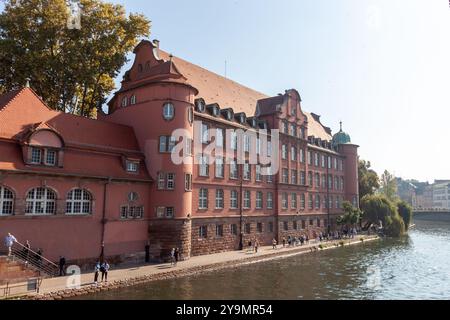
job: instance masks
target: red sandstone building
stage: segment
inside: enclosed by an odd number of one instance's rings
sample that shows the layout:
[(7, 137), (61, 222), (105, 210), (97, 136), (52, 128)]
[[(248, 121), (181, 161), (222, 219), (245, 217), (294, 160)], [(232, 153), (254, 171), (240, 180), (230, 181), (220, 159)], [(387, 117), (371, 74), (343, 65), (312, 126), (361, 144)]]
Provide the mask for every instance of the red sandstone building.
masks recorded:
[[(10, 232), (23, 242), (29, 240), (33, 248), (42, 248), (44, 256), (56, 260), (62, 254), (69, 260), (81, 262), (96, 259), (102, 252), (112, 260), (121, 261), (143, 256), (145, 245), (149, 243), (151, 258), (164, 258), (172, 247), (180, 247), (183, 258), (227, 250), (235, 250), (253, 238), (268, 245), (274, 237), (279, 241), (284, 237), (307, 234), (312, 237), (329, 226), (334, 229), (336, 216), (342, 213), (341, 206), (344, 200), (358, 204), (357, 147), (342, 130), (333, 137), (330, 129), (321, 124), (319, 116), (302, 110), (300, 94), (293, 89), (274, 97), (267, 96), (178, 58), (170, 56), (159, 48), (159, 42), (142, 41), (136, 48), (134, 64), (125, 75), (120, 89), (109, 103), (109, 114), (99, 113), (98, 119), (94, 120), (53, 111), (28, 87), (0, 96), (0, 237)], [(194, 131), (194, 121), (202, 121), (201, 130), (207, 129), (215, 131), (225, 145), (230, 143), (222, 130), (239, 129), (255, 132), (261, 129), (279, 129), (280, 170), (272, 175), (261, 176), (261, 165), (238, 164), (228, 155), (212, 164), (174, 164), (171, 160), (171, 151), (175, 143), (171, 137), (172, 131), (182, 128), (192, 136), (200, 134), (204, 144), (212, 138)], [(244, 153), (248, 156), (257, 148), (245, 141)]]

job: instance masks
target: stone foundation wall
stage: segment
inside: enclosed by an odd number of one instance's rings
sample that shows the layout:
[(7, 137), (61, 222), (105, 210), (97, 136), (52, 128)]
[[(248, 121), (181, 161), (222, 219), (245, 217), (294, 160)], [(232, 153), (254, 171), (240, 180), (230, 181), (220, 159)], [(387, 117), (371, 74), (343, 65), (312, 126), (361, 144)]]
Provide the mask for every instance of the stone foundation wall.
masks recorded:
[[(269, 230), (269, 222), (272, 222), (275, 229), (275, 222), (274, 217), (244, 217), (242, 228), (240, 225), (241, 221), (239, 217), (225, 217), (223, 218), (196, 218), (192, 220), (192, 229), (191, 233), (192, 253), (193, 256), (210, 254), (227, 251), (238, 250), (241, 238), (240, 234), (242, 230), (243, 246), (244, 248), (248, 247), (248, 242), (257, 239), (261, 246), (271, 244), (272, 240), (274, 236), (274, 232)], [(199, 231), (201, 226), (207, 226), (207, 235), (205, 238), (201, 237)], [(223, 231), (222, 235), (216, 235), (216, 225), (223, 225)], [(237, 227), (236, 234), (232, 234), (231, 227), (234, 223)], [(250, 233), (246, 233), (245, 225), (250, 223)], [(258, 231), (258, 223), (261, 224), (262, 229)]]
[[(278, 217), (278, 243), (281, 244), (284, 236), (287, 240), (288, 236), (294, 237), (298, 237), (302, 235), (308, 235), (309, 238), (312, 239), (316, 238), (320, 232), (325, 233), (327, 232), (327, 216), (321, 215), (316, 215), (304, 216), (294, 215), (290, 216), (284, 215)], [(334, 222), (337, 216), (329, 216)], [(333, 224), (330, 230), (334, 230), (335, 226)], [(288, 227), (286, 231), (285, 227), (285, 221)], [(318, 219), (320, 219), (320, 226), (318, 223)], [(295, 228), (295, 221), (297, 225)]]
[(175, 219), (171, 220), (165, 219), (156, 219), (149, 222), (149, 229), (148, 229), (150, 245), (150, 259), (156, 261), (168, 261), (170, 256), (171, 248), (180, 248), (180, 259), (185, 260), (189, 259), (191, 255), (191, 219)]

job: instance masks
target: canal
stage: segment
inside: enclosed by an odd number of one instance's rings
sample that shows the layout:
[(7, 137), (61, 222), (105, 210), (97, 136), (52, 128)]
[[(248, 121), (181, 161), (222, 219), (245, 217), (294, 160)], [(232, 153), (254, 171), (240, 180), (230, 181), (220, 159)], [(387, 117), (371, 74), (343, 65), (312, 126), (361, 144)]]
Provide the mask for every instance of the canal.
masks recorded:
[(389, 239), (266, 262), (176, 279), (159, 281), (139, 286), (85, 296), (81, 299), (298, 299), (450, 299), (450, 221), (437, 222), (417, 220), (415, 229), (410, 231), (409, 235), (401, 239)]

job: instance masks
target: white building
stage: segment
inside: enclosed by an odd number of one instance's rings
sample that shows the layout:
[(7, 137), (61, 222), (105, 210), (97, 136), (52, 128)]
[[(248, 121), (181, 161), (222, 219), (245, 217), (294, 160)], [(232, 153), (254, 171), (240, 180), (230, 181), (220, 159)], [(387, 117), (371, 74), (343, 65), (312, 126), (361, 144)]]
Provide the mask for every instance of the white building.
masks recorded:
[(433, 208), (436, 209), (450, 209), (450, 185), (449, 181), (444, 183), (437, 183), (433, 185)]

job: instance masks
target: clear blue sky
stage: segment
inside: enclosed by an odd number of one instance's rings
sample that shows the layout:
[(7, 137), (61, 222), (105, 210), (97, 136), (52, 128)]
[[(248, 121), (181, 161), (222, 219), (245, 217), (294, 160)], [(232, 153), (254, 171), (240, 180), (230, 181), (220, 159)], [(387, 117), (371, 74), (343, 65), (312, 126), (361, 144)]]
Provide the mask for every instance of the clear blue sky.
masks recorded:
[(152, 38), (159, 39), (163, 49), (217, 73), (224, 74), (224, 61), (228, 63), (227, 75), (234, 80), (269, 95), (274, 95), (290, 88), (296, 88), (302, 96), (304, 109), (322, 115), (322, 122), (336, 132), (340, 119), (344, 124), (344, 129), (351, 135), (353, 142), (359, 144), (361, 158), (369, 160), (379, 174), (386, 169), (398, 176), (423, 180), (450, 178), (450, 149), (449, 145), (450, 109), (450, 9), (448, 0), (192, 0), (155, 1), (151, 0), (109, 0), (124, 5), (129, 12), (143, 12), (152, 22)]

